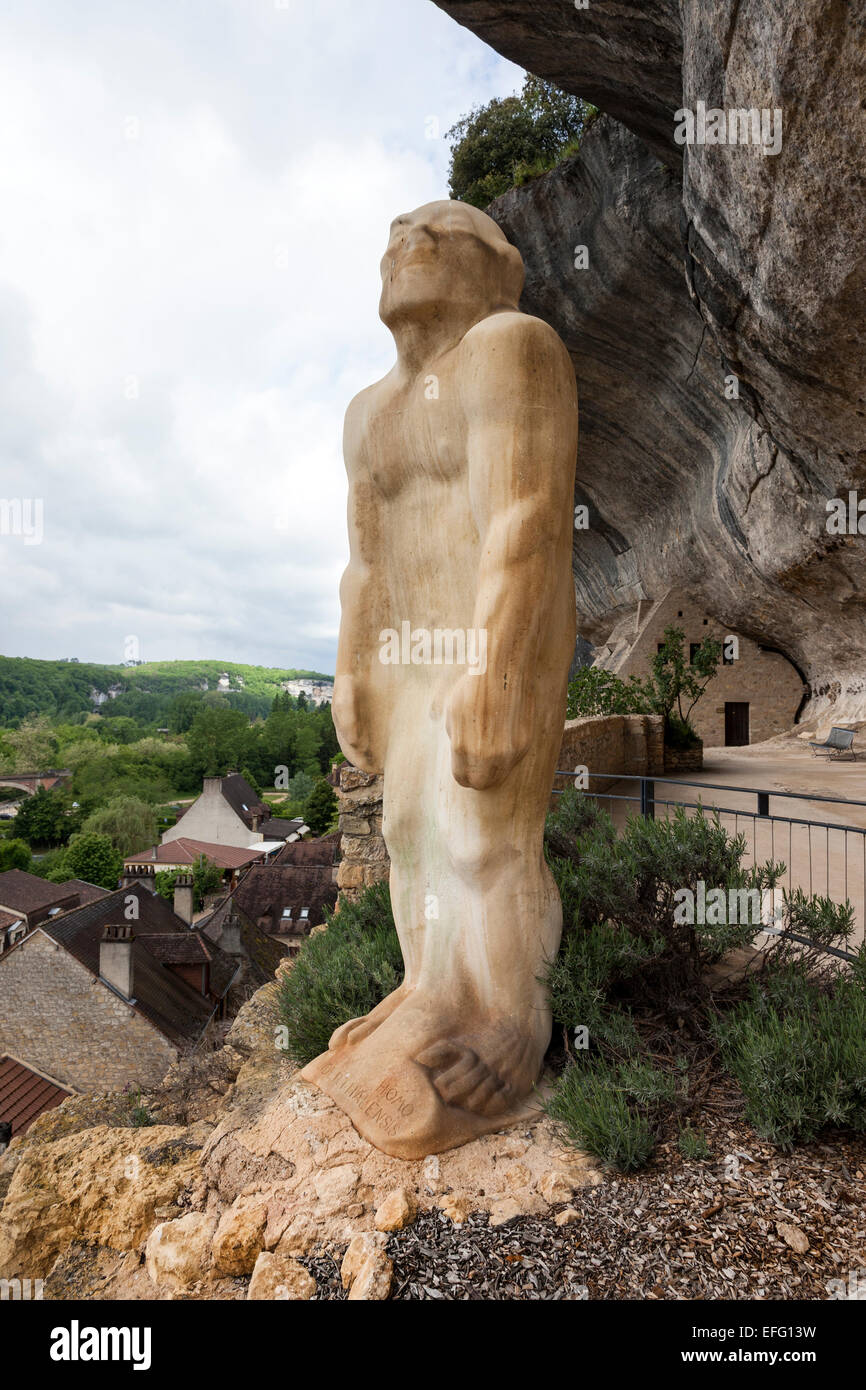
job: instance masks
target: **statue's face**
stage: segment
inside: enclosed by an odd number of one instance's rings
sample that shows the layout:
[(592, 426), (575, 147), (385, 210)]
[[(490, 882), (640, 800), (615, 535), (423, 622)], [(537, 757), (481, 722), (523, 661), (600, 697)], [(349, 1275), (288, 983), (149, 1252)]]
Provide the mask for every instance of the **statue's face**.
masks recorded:
[(502, 238), (492, 221), (476, 209), (456, 201), (444, 201), (429, 204), (395, 219), (391, 226), (388, 245), (381, 262), (382, 288), (379, 313), (386, 325), (399, 318), (447, 313), (448, 308), (464, 310), (476, 307), (481, 313), (501, 299), (495, 241)]

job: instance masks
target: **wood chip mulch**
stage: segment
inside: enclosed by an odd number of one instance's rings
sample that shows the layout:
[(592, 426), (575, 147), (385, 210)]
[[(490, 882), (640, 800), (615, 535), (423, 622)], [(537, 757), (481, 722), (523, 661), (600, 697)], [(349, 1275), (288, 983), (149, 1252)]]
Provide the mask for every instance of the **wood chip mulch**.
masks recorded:
[[(866, 1136), (838, 1135), (785, 1154), (759, 1140), (745, 1122), (722, 1119), (705, 1127), (713, 1156), (705, 1161), (684, 1161), (673, 1144), (662, 1147), (650, 1168), (634, 1176), (610, 1174), (600, 1186), (577, 1191), (570, 1205), (578, 1215), (573, 1224), (558, 1226), (553, 1216), (518, 1218), (492, 1229), (486, 1214), (476, 1213), (458, 1226), (437, 1209), (420, 1215), (411, 1226), (389, 1238), (388, 1251), (395, 1265), (392, 1299), (418, 1301), (628, 1299), (721, 1300), (754, 1299), (826, 1300), (853, 1286), (866, 1298)], [(339, 1285), (339, 1252), (306, 1261), (319, 1282), (319, 1299), (346, 1297)]]

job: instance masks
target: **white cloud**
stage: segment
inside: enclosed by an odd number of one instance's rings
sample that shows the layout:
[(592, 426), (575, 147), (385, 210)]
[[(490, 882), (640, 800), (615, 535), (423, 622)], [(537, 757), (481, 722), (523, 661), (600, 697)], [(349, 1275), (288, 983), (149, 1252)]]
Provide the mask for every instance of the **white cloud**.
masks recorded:
[[(21, 0), (0, 26), (0, 421), (3, 495), (42, 497), (46, 530), (41, 546), (0, 536), (0, 581), (6, 599), (0, 649), (9, 654), (119, 661), (127, 634), (138, 636), (144, 658), (200, 657), (333, 669), (338, 619), (337, 583), (345, 560), (345, 477), (339, 449), (343, 411), (352, 394), (388, 369), (394, 348), (377, 316), (378, 264), (392, 216), (447, 192), (447, 151), (442, 133), (469, 106), (515, 89), (520, 74), (424, 0), (273, 4), (273, 0), (157, 0), (148, 4)], [(438, 121), (440, 139), (427, 139), (430, 116)]]

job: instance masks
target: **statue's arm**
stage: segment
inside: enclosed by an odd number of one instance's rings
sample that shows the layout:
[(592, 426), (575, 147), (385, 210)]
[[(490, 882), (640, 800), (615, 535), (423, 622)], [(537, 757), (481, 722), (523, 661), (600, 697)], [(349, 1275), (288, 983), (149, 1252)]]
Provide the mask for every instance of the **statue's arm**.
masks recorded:
[(551, 573), (551, 564), (563, 563), (564, 527), (571, 536), (577, 433), (577, 398), (573, 369), (565, 347), (551, 328), (535, 318), (515, 315), (494, 316), (472, 330), (463, 343), (466, 358), (461, 390), (468, 426), (468, 460), (471, 504), (482, 542), (473, 625), (486, 635), (486, 670), (483, 675), (465, 674), (452, 691), (448, 714), (453, 776), (463, 785), (481, 789), (500, 783), (529, 749), (535, 720), (534, 697), (539, 639), (545, 633), (555, 604), (561, 605), (561, 576)]
[(340, 583), (341, 614), (332, 713), (339, 743), (347, 758), (355, 765), (370, 773), (381, 772), (382, 757), (376, 746), (375, 711), (371, 677), (378, 650), (380, 591), (375, 572), (374, 559), (381, 518), (376, 494), (357, 439), (358, 423), (351, 407), (346, 420), (344, 447), (349, 484), (347, 513), (350, 557)]

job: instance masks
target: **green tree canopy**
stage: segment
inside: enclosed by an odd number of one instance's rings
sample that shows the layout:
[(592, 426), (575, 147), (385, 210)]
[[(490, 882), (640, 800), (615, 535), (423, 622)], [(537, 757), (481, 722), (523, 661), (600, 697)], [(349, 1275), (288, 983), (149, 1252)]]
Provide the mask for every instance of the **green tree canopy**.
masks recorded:
[(86, 819), (82, 828), (84, 832), (91, 832), (108, 836), (113, 846), (122, 856), (137, 853), (151, 846), (156, 842), (158, 834), (156, 811), (153, 804), (135, 797), (117, 796), (111, 799), (106, 807), (93, 813)]
[(337, 798), (333, 789), (325, 779), (321, 778), (317, 781), (304, 806), (304, 818), (313, 835), (318, 837), (327, 833), (331, 826), (337, 809)]
[(243, 713), (227, 708), (205, 707), (195, 716), (186, 739), (193, 767), (201, 777), (224, 775), (231, 770), (238, 770), (245, 760), (245, 755), (249, 742), (249, 721)]
[(73, 835), (65, 853), (65, 867), (69, 877), (75, 877), (108, 889), (115, 889), (122, 867), (122, 855), (117, 851), (108, 835), (87, 832)]
[(17, 729), (7, 729), (3, 731), (0, 746), (0, 766), (4, 773), (45, 771), (56, 766), (58, 746), (54, 731), (46, 715), (38, 715), (22, 721)]
[(663, 641), (651, 664), (650, 674), (645, 680), (633, 674), (627, 682), (609, 671), (594, 667), (582, 667), (568, 685), (567, 718), (575, 718), (610, 714), (653, 713), (662, 715), (666, 722), (666, 734), (686, 743), (697, 739), (690, 721), (691, 712), (716, 673), (722, 653), (721, 642), (706, 637), (687, 659), (684, 632), (673, 625), (664, 630)]
[(48, 790), (40, 785), (35, 793), (21, 803), (15, 821), (16, 833), (31, 846), (56, 846), (65, 843), (76, 826), (74, 821), (67, 815), (68, 807), (65, 795), (56, 789)]
[(582, 99), (563, 92), (553, 84), (527, 73), (520, 93), (503, 99), (497, 98), (462, 117), (445, 135), (453, 143), (449, 177), (451, 197), (483, 209), (495, 198), (526, 178), (550, 168), (567, 154), (576, 152), (586, 130), (597, 114), (596, 108)]
[(27, 843), (20, 839), (9, 839), (0, 841), (0, 873), (13, 869), (30, 870), (31, 862), (31, 852)]
[[(195, 862), (192, 869), (193, 887), (193, 906), (195, 912), (201, 911), (204, 905), (205, 896), (218, 892), (223, 885), (222, 871), (202, 854)], [(156, 893), (169, 901), (173, 900), (175, 882), (182, 872), (177, 870), (159, 871), (155, 876)]]

